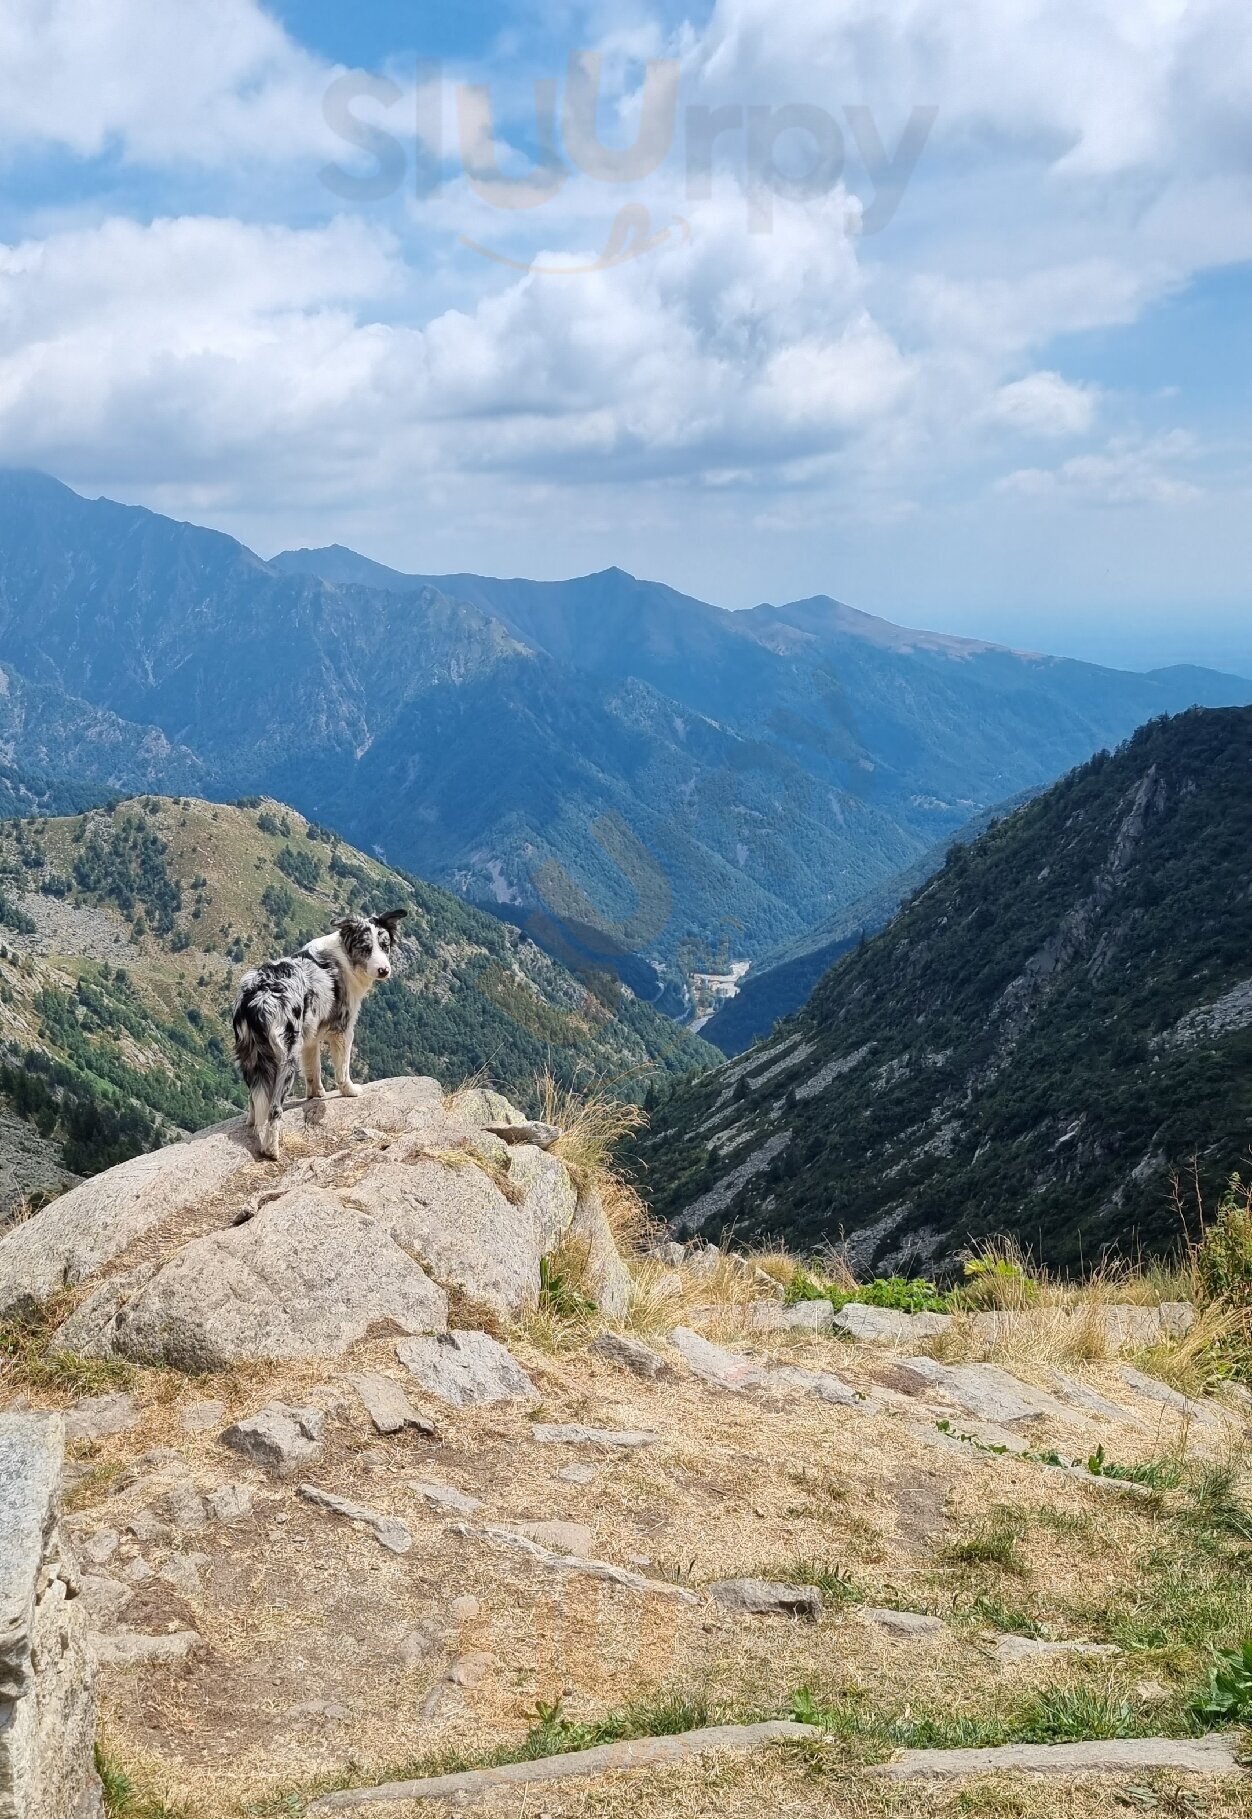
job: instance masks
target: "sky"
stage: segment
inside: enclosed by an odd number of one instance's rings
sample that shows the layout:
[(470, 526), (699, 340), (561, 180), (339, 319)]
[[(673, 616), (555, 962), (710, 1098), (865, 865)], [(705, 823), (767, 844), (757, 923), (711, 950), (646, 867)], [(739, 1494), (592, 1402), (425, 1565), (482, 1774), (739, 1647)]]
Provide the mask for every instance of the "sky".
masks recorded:
[(0, 463), (38, 466), (77, 487), (228, 529), (260, 552), (340, 541), (405, 570), (563, 576), (618, 565), (730, 608), (824, 592), (904, 622), (1137, 667), (1189, 660), (1252, 673), (1252, 18), (1244, 0), (625, 0), (464, 0), (445, 8), (396, 0), (6, 0), (0, 16)]

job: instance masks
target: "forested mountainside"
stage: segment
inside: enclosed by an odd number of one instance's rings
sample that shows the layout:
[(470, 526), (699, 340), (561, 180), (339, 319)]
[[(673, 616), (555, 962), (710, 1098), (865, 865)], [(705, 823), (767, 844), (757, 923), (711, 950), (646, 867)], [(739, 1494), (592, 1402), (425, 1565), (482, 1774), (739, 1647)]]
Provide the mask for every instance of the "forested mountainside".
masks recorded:
[(58, 816), (78, 813), (112, 800), (115, 793), (100, 786), (34, 775), (16, 766), (0, 762), (0, 819), (39, 815)]
[(243, 1098), (232, 1057), (229, 1012), (238, 978), (248, 966), (323, 932), (349, 908), (405, 907), (398, 977), (367, 1000), (358, 1036), (359, 1075), (430, 1074), (453, 1084), (478, 1073), (524, 1100), (533, 1096), (535, 1074), (547, 1069), (563, 1082), (598, 1080), (624, 1096), (641, 1096), (657, 1073), (701, 1066), (716, 1053), (633, 996), (609, 972), (570, 972), (521, 934), (445, 892), (387, 868), (281, 804), (255, 797), (239, 807), (146, 796), (61, 819), (29, 818), (0, 822), (0, 1216), (26, 1197), (229, 1115)]
[(0, 759), (45, 776), (70, 776), (105, 788), (224, 797), (261, 793), (289, 802), (365, 850), (475, 899), (539, 909), (663, 966), (671, 1003), (687, 972), (772, 952), (883, 883), (992, 803), (1042, 783), (1153, 715), (1194, 702), (1252, 701), (1252, 683), (1200, 671), (1134, 675), (898, 628), (824, 598), (733, 614), (615, 570), (564, 583), (397, 576), (347, 552), (303, 552), (266, 562), (229, 537), (106, 500), (86, 500), (42, 474), (6, 472), (0, 488)]
[(1035, 792), (1028, 792), (972, 818), (953, 837), (937, 844), (913, 863), (839, 913), (764, 960), (747, 975), (736, 994), (701, 1027), (701, 1036), (731, 1058), (767, 1036), (774, 1024), (801, 1008), (827, 970), (845, 953), (886, 924), (901, 905), (942, 866), (954, 842), (967, 843), (979, 837), (996, 820), (1013, 811)]
[(659, 1109), (639, 1157), (654, 1206), (684, 1232), (778, 1235), (810, 1248), (847, 1238), (860, 1265), (940, 1267), (979, 1238), (1008, 1232), (1048, 1263), (1073, 1269), (1109, 1250), (1168, 1249), (1180, 1235), (1170, 1176), (1196, 1169), (1210, 1200), (1233, 1171), (1252, 1164), (1252, 710), (1196, 711), (1148, 725), (1112, 756), (1100, 755), (967, 846), (961, 846), (880, 934), (841, 958), (803, 1009), (744, 1057), (676, 1090)]

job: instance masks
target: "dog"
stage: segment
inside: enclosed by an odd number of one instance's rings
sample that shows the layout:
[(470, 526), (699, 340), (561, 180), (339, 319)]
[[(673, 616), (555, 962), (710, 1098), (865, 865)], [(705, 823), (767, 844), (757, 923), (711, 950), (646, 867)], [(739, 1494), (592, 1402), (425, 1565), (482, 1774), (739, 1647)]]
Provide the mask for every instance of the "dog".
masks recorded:
[(356, 1097), (362, 1089), (351, 1080), (352, 1047), (359, 1010), (372, 985), (391, 976), (397, 927), (407, 912), (399, 908), (374, 917), (350, 915), (337, 922), (332, 933), (310, 941), (298, 954), (265, 963), (244, 975), (232, 1016), (236, 1057), (251, 1098), (244, 1126), (255, 1131), (259, 1155), (276, 1161), (279, 1156), (279, 1129), (286, 1097), (301, 1066), (309, 1100), (323, 1097), (321, 1060), (323, 1043), (329, 1048), (338, 1090), (343, 1097)]

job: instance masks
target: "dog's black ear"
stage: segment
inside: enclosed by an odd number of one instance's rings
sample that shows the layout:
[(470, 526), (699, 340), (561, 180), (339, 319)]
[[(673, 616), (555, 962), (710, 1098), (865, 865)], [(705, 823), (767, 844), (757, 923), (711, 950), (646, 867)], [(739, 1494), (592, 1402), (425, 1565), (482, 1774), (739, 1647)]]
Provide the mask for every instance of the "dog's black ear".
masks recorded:
[(373, 917), (373, 921), (379, 926), (385, 929), (389, 936), (394, 939), (396, 935), (398, 923), (408, 915), (407, 909), (393, 909)]

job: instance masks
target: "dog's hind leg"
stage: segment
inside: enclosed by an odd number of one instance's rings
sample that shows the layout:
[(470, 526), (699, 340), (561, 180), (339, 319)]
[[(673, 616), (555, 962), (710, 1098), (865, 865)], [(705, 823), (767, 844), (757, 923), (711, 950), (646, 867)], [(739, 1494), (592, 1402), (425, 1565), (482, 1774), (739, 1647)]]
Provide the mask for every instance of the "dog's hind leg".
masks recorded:
[(321, 1073), (321, 1043), (319, 1038), (315, 1037), (303, 1044), (302, 1055), (302, 1068), (305, 1085), (306, 1098), (311, 1099), (323, 1097), (323, 1089)]

